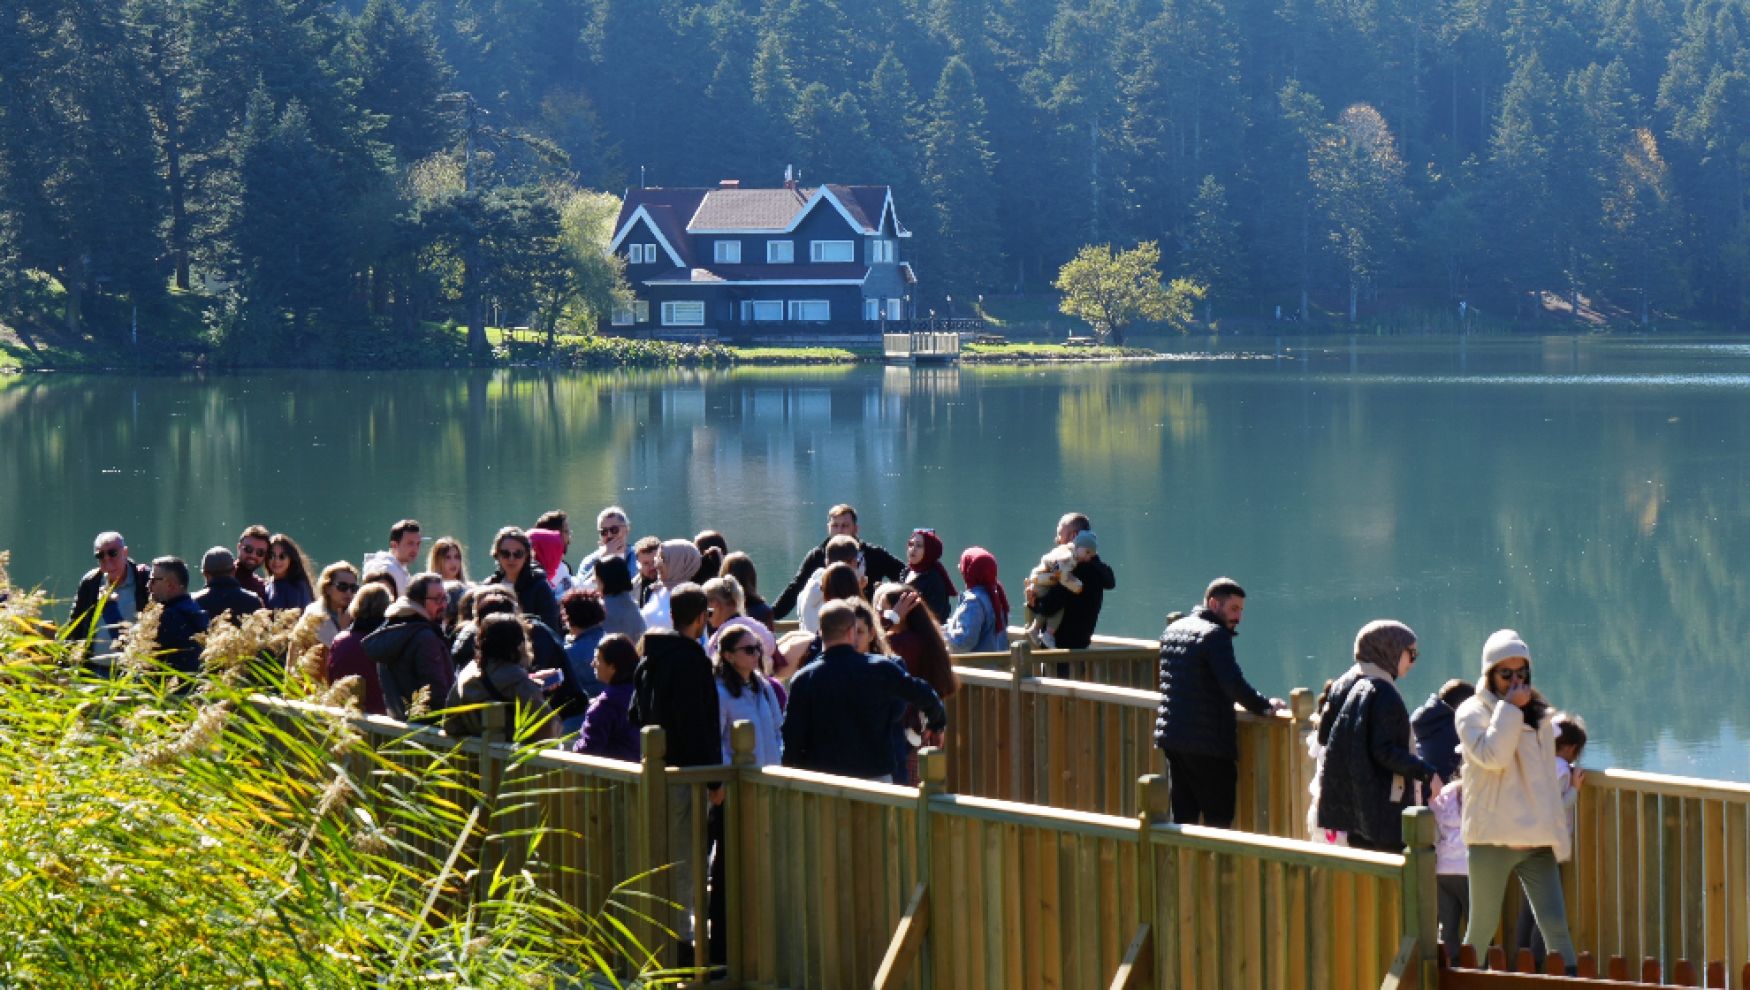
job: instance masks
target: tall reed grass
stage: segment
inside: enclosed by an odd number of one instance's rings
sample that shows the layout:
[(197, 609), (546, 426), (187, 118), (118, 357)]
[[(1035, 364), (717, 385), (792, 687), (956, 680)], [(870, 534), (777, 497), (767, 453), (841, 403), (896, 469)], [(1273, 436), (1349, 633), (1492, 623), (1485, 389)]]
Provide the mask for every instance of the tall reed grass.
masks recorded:
[[(154, 659), (155, 604), (134, 623), (115, 677), (98, 677), (82, 669), (83, 646), (44, 622), (45, 597), (12, 587), (0, 552), (0, 988), (418, 987), (570, 987), (665, 983), (654, 956), (631, 936), (653, 906), (625, 886), (588, 912), (559, 901), (537, 881), (542, 841), (590, 841), (587, 835), (518, 835), (530, 856), (513, 870), (480, 854), (502, 838), (462, 751), (408, 740), (372, 745), (346, 715), (356, 711), (357, 684), (324, 685), (305, 676), (321, 659), (294, 618), (265, 613), (215, 624), (204, 641), (202, 673), (182, 679)], [(294, 721), (276, 717), (255, 693), (289, 695), (335, 707), (326, 715)]]

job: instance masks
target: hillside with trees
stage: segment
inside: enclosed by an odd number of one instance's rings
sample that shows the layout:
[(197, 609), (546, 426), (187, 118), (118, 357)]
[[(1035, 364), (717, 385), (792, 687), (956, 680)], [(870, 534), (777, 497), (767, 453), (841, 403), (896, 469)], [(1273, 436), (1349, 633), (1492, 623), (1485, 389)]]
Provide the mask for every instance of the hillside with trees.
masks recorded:
[(368, 326), (389, 330), (443, 320), (480, 325), (486, 303), (555, 323), (589, 323), (614, 281), (591, 254), (604, 206), (590, 190), (618, 194), (630, 185), (775, 184), (793, 162), (806, 182), (891, 183), (929, 294), (1048, 292), (1061, 266), (1086, 244), (1157, 242), (1164, 271), (1208, 285), (1213, 314), (1358, 319), (1397, 303), (1455, 312), (1459, 302), (1529, 326), (1553, 311), (1608, 310), (1631, 322), (1673, 316), (1737, 325), (1750, 311), (1750, 0), (501, 0), (367, 0), (14, 0), (0, 16), (0, 319), (26, 319), (54, 284), (65, 324), (94, 333), (127, 333), (125, 314), (170, 306), (173, 289), (202, 291), (217, 340), (291, 346)]

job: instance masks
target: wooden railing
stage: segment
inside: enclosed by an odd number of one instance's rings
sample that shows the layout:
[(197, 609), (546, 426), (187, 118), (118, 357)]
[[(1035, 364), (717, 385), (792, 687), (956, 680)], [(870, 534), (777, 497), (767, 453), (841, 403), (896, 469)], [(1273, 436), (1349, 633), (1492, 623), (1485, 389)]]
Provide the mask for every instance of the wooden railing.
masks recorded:
[[(949, 702), (949, 789), (957, 793), (1124, 816), (1138, 814), (1134, 781), (1144, 774), (1165, 772), (1164, 759), (1152, 742), (1160, 696), (1154, 692), (1034, 676), (1041, 667), (1053, 668), (1057, 660), (1044, 660), (1024, 641), (1017, 641), (1008, 654), (968, 655), (983, 664), (1005, 656), (1009, 662), (1007, 672), (957, 667), (961, 688)], [(1236, 829), (1287, 838), (1303, 838), (1312, 767), (1304, 737), (1311, 730), (1312, 696), (1304, 689), (1295, 690), (1288, 714), (1261, 717), (1238, 711), (1239, 786)]]
[[(1421, 924), (1418, 904), (1434, 895), (1431, 832), (1422, 855), (1388, 856), (1236, 832), (1166, 825), (1166, 781), (1153, 775), (1131, 785), (1142, 814), (1127, 818), (946, 793), (947, 756), (926, 750), (918, 788), (883, 785), (776, 767), (752, 768), (752, 726), (739, 724), (732, 735), (735, 765), (681, 770), (662, 767), (662, 731), (646, 728), (642, 764), (550, 753), (521, 753), (505, 743), (452, 739), (434, 730), (356, 715), (350, 720), (380, 752), (410, 771), (447, 766), (483, 794), (480, 816), (494, 838), (469, 851), (469, 870), (526, 869), (566, 900), (588, 911), (633, 889), (654, 924), (628, 922), (664, 962), (706, 972), (706, 934), (701, 924), (690, 947), (670, 944), (661, 929), (682, 929), (683, 914), (667, 903), (705, 905), (706, 806), (711, 783), (724, 785), (728, 954), (721, 986), (1014, 988), (1019, 987), (1374, 987), (1402, 965), (1401, 939)], [(288, 729), (334, 719), (332, 709), (259, 698)], [(693, 810), (685, 834), (670, 835), (682, 803)], [(1428, 986), (1412, 966), (1404, 986)], [(683, 859), (695, 866), (688, 871), (657, 868)]]

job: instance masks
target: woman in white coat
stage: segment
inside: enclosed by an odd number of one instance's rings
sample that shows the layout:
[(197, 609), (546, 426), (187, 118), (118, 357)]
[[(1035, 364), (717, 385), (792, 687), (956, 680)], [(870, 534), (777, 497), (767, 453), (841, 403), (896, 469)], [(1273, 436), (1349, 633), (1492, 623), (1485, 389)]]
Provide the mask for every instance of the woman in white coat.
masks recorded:
[(1463, 762), (1464, 797), (1461, 834), (1468, 852), (1471, 914), (1465, 940), (1482, 958), (1497, 927), (1508, 879), (1517, 872), (1551, 951), (1560, 954), (1572, 974), (1577, 959), (1567, 923), (1558, 862), (1569, 857), (1570, 838), (1555, 770), (1555, 736), (1551, 708), (1531, 686), (1530, 650), (1516, 632), (1504, 628), (1490, 635), (1482, 651), (1482, 673), (1475, 696), (1463, 703), (1455, 715)]

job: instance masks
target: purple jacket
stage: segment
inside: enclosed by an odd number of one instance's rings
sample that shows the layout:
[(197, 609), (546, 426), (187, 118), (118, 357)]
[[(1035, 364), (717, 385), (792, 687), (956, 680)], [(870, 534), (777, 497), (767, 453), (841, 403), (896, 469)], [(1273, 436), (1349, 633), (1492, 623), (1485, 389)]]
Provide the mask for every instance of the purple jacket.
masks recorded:
[(642, 757), (639, 729), (630, 718), (629, 707), (634, 691), (634, 683), (609, 684), (603, 692), (591, 701), (584, 717), (579, 738), (573, 745), (573, 753), (637, 762)]

